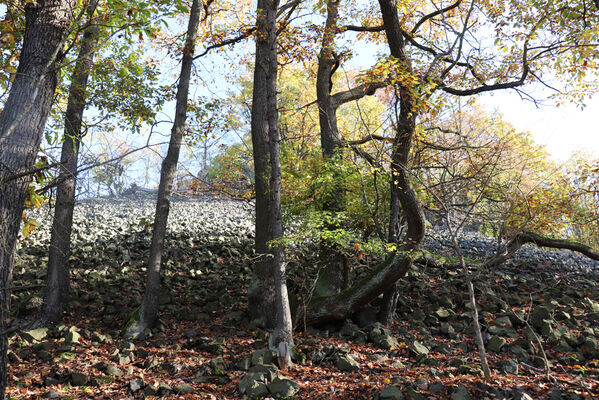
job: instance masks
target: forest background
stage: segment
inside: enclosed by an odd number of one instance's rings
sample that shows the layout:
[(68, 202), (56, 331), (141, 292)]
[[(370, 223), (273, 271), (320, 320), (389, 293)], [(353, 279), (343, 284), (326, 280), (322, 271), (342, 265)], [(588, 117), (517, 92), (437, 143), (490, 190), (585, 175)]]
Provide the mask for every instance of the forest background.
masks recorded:
[[(49, 0), (44, 2), (6, 3), (1, 27), (4, 105), (0, 120), (1, 246), (2, 365), (6, 365), (8, 336), (10, 319), (10, 290), (18, 234), (27, 239), (39, 223), (22, 208), (39, 209), (48, 201), (55, 209), (42, 306), (33, 327), (53, 326), (61, 320), (70, 294), (69, 258), (74, 202), (79, 197), (113, 196), (147, 189), (160, 172), (154, 221), (139, 221), (152, 232), (144, 300), (123, 329), (126, 337), (142, 338), (156, 322), (171, 193), (213, 191), (255, 204), (255, 257), (247, 307), (250, 320), (263, 319), (281, 370), (290, 368), (294, 346), (293, 327), (343, 322), (380, 296), (379, 324), (392, 326), (400, 293), (397, 281), (419, 262), (462, 268), (467, 286), (476, 342), (485, 379), (491, 381), (476, 305), (471, 269), (482, 270), (501, 265), (526, 243), (576, 251), (597, 260), (599, 161), (589, 138), (586, 150), (558, 163), (525, 132), (519, 132), (499, 114), (478, 105), (478, 95), (512, 89), (522, 101), (584, 104), (596, 91), (596, 5), (592, 3), (457, 2), (451, 3), (342, 2), (260, 1), (256, 5), (224, 2), (84, 2)], [(304, 292), (288, 296), (286, 282), (287, 251), (305, 240), (314, 243), (319, 261)], [(481, 232), (497, 241), (496, 252), (480, 261), (467, 260), (460, 251), (460, 230)], [(444, 226), (451, 239), (457, 259), (438, 258), (421, 249), (427, 227)], [(352, 264), (368, 253), (377, 261), (364, 276), (354, 276)], [(2, 391), (7, 384), (3, 367)]]

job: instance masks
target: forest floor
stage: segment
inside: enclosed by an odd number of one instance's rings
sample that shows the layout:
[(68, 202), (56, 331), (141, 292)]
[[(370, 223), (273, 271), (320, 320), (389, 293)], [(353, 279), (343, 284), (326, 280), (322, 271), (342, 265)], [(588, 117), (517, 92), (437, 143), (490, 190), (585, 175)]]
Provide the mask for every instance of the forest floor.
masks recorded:
[[(208, 199), (174, 202), (172, 235), (168, 238), (159, 327), (142, 339), (126, 340), (120, 333), (131, 314), (140, 303), (145, 275), (142, 266), (147, 258), (150, 234), (142, 214), (151, 212), (152, 201), (143, 200), (89, 201), (78, 208), (72, 266), (72, 299), (63, 322), (55, 328), (30, 330), (25, 326), (10, 338), (8, 399), (64, 398), (111, 399), (141, 398), (244, 399), (239, 386), (251, 365), (271, 362), (266, 352), (268, 332), (246, 318), (246, 288), (250, 279), (252, 252), (251, 214), (243, 203)], [(340, 326), (309, 328), (294, 335), (299, 357), (291, 370), (277, 373), (297, 383), (296, 399), (373, 399), (476, 399), (599, 399), (599, 309), (598, 266), (566, 253), (526, 250), (523, 258), (516, 257), (496, 270), (476, 272), (474, 281), (492, 375), (490, 383), (483, 380), (478, 353), (473, 338), (466, 286), (462, 272), (423, 266), (415, 266), (400, 283), (401, 294), (396, 320), (388, 332), (375, 324), (376, 308), (370, 307)], [(15, 325), (32, 318), (39, 303), (38, 290), (44, 279), (47, 248), (47, 232), (39, 231), (23, 242), (18, 254), (14, 280), (13, 308)], [(290, 257), (291, 288), (302, 286), (310, 258), (305, 253)], [(356, 273), (367, 269), (370, 260), (364, 257), (354, 259)], [(226, 224), (225, 230), (214, 232), (205, 224)], [(478, 251), (485, 239), (469, 250)], [(444, 251), (438, 243), (432, 250)]]

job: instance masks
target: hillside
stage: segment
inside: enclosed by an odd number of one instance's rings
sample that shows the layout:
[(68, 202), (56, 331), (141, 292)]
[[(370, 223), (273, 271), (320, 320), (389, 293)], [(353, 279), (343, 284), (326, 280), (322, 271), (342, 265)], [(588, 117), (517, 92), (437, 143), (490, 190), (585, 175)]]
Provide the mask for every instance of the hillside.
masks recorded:
[[(135, 342), (122, 339), (119, 333), (143, 297), (144, 265), (148, 253), (153, 199), (149, 196), (86, 200), (76, 206), (70, 312), (61, 325), (49, 330), (24, 328), (11, 336), (8, 396), (19, 399), (52, 398), (82, 398), (99, 399), (159, 397), (168, 398), (241, 399), (240, 387), (248, 394), (260, 394), (265, 388), (302, 399), (446, 399), (521, 398), (579, 399), (599, 397), (599, 290), (596, 284), (599, 273), (599, 263), (567, 251), (546, 251), (527, 246), (496, 270), (475, 272), (480, 317), (495, 382), (489, 386), (482, 381), (478, 355), (473, 339), (467, 291), (460, 271), (417, 265), (401, 281), (397, 320), (390, 331), (375, 323), (376, 309), (371, 306), (340, 326), (309, 327), (295, 336), (299, 359), (291, 370), (278, 378), (272, 355), (266, 350), (268, 331), (245, 317), (245, 297), (253, 254), (252, 208), (247, 203), (214, 198), (175, 197), (171, 211), (159, 327)], [(14, 275), (14, 325), (32, 319), (45, 273), (48, 232), (39, 229), (21, 243)], [(297, 248), (290, 258), (290, 289), (300, 288), (315, 260), (306, 249)], [(470, 258), (491, 254), (493, 244), (488, 238), (471, 234), (460, 239)], [(432, 231), (426, 239), (426, 249), (437, 254), (452, 255), (443, 231)], [(356, 260), (355, 273), (365, 270), (369, 260)], [(43, 209), (37, 217), (41, 222), (50, 215)]]

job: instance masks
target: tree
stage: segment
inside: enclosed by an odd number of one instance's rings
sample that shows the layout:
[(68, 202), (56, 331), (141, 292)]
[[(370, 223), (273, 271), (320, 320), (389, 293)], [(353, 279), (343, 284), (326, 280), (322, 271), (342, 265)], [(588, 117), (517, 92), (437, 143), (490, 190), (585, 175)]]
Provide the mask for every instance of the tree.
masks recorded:
[(268, 243), (274, 238), (269, 213), (270, 208), (269, 185), (268, 181), (270, 160), (269, 137), (268, 89), (274, 85), (276, 89), (276, 84), (269, 75), (269, 61), (271, 54), (269, 39), (269, 23), (271, 18), (272, 4), (270, 0), (262, 0), (258, 2), (256, 32), (256, 47), (251, 114), (251, 131), (254, 168), (256, 201), (255, 202), (255, 251), (259, 258), (254, 262), (254, 278), (248, 290), (248, 311), (251, 319), (264, 318), (268, 327), (273, 327), (277, 321), (273, 311), (275, 307), (274, 276), (273, 262), (268, 257)]
[(283, 230), (281, 210), (281, 170), (280, 141), (278, 121), (277, 94), (277, 74), (278, 70), (277, 51), (277, 37), (276, 20), (278, 5), (278, 0), (268, 0), (258, 4), (257, 21), (258, 32), (266, 31), (267, 36), (264, 38), (268, 45), (268, 52), (264, 55), (266, 59), (261, 59), (256, 56), (255, 68), (266, 69), (266, 88), (257, 88), (253, 89), (266, 93), (269, 158), (270, 165), (269, 194), (269, 220), (272, 231), (272, 259), (275, 300), (275, 328), (270, 342), (273, 347), (279, 350), (279, 364), (284, 371), (291, 365), (289, 348), (293, 345), (292, 328), (292, 322), (286, 283), (286, 263), (283, 243), (279, 242), (283, 239)]
[(44, 292), (44, 301), (40, 317), (40, 324), (55, 323), (60, 319), (67, 299), (70, 285), (69, 274), (69, 261), (72, 224), (75, 199), (78, 158), (80, 143), (82, 136), (82, 125), (83, 113), (86, 103), (86, 90), (89, 74), (99, 37), (97, 23), (93, 17), (98, 1), (92, 0), (87, 5), (88, 24), (84, 31), (72, 78), (66, 115), (64, 124), (65, 128), (64, 138), (62, 146), (60, 172), (58, 179), (55, 210), (53, 221), (48, 263), (48, 270)]
[(29, 181), (29, 174), (7, 184), (3, 183), (12, 175), (25, 173), (32, 168), (38, 151), (52, 99), (58, 80), (59, 67), (62, 56), (62, 49), (69, 27), (74, 15), (75, 2), (71, 0), (42, 0), (38, 2), (26, 3), (25, 8), (26, 27), (17, 72), (0, 118), (0, 288), (0, 373), (0, 398), (4, 398), (7, 383), (6, 379), (7, 323), (9, 316), (11, 282), (16, 241)]
[(160, 272), (169, 211), (173, 181), (176, 171), (185, 125), (189, 89), (196, 39), (200, 19), (201, 9), (200, 0), (193, 0), (190, 13), (182, 62), (176, 98), (175, 119), (173, 125), (167, 154), (162, 164), (158, 193), (147, 272), (147, 279), (143, 302), (139, 311), (139, 316), (136, 316), (127, 330), (128, 336), (139, 336), (145, 329), (154, 326), (158, 313), (158, 292), (160, 288)]
[[(343, 319), (385, 291), (405, 273), (411, 264), (424, 236), (424, 221), (419, 201), (411, 187), (409, 158), (417, 117), (430, 106), (429, 100), (441, 91), (454, 96), (470, 96), (489, 91), (518, 88), (535, 79), (539, 80), (540, 69), (558, 65), (560, 72), (566, 76), (571, 73), (584, 76), (586, 65), (576, 58), (564, 57), (564, 53), (592, 53), (592, 35), (584, 34), (585, 28), (577, 27), (575, 32), (565, 28), (559, 17), (542, 5), (537, 6), (512, 5), (520, 13), (500, 12), (489, 4), (465, 3), (459, 0), (454, 3), (437, 5), (428, 13), (402, 8), (402, 20), (398, 16), (398, 3), (393, 0), (379, 0), (381, 14), (391, 57), (380, 65), (391, 76), (389, 80), (394, 88), (398, 111), (391, 151), (391, 177), (407, 226), (405, 237), (399, 239), (398, 250), (372, 271), (369, 276), (350, 288), (330, 297), (314, 300), (301, 314), (306, 316), (306, 321), (314, 323)], [(495, 28), (498, 45), (504, 52), (497, 51), (493, 46), (474, 46), (481, 31)], [(539, 13), (549, 12), (546, 18), (537, 18)], [(572, 68), (566, 69), (563, 64), (569, 62)], [(513, 43), (510, 48), (501, 43)], [(425, 33), (424, 26), (431, 28)]]

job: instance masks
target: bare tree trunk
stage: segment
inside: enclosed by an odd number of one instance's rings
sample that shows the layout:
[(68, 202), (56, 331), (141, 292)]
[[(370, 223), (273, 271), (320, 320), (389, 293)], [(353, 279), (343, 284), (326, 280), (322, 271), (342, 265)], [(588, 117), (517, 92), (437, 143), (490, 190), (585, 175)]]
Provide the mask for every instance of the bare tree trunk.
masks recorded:
[[(270, 207), (269, 214), (273, 240), (281, 240), (283, 236), (283, 231), (281, 211), (281, 176), (280, 153), (280, 138), (278, 129), (277, 90), (277, 47), (276, 14), (278, 6), (278, 0), (269, 0), (268, 7), (266, 11), (269, 51), (268, 57), (267, 94), (267, 108), (269, 139), (270, 167), (270, 189), (269, 193)], [(274, 283), (276, 312), (276, 324), (271, 343), (276, 349), (280, 349), (279, 354), (279, 364), (285, 371), (291, 364), (290, 354), (288, 350), (293, 343), (292, 330), (292, 323), (286, 281), (286, 267), (284, 247), (281, 243), (275, 243), (273, 250)]]
[(268, 40), (268, 22), (271, 17), (271, 2), (267, 0), (259, 0), (256, 24), (256, 57), (255, 61), (253, 95), (251, 114), (251, 132), (253, 148), (256, 199), (255, 204), (255, 250), (258, 257), (254, 265), (254, 274), (252, 282), (248, 290), (248, 311), (251, 319), (264, 318), (268, 327), (274, 327), (276, 322), (275, 307), (274, 276), (272, 259), (268, 257), (269, 252), (267, 244), (273, 236), (269, 212), (269, 185), (268, 181), (269, 171), (269, 127), (267, 97), (269, 63), (268, 65), (270, 48)]
[(59, 62), (62, 57), (60, 49), (72, 18), (75, 1), (69, 0), (41, 0), (25, 4), (26, 27), (17, 71), (8, 98), (0, 115), (0, 288), (0, 338), (0, 399), (3, 399), (7, 385), (6, 365), (7, 339), (6, 331), (10, 305), (10, 291), (3, 289), (11, 286), (14, 263), (14, 252), (30, 176), (13, 180), (8, 184), (2, 183), (10, 177), (30, 170), (34, 164), (58, 80)]
[(93, 64), (95, 48), (98, 42), (98, 28), (92, 20), (98, 0), (92, 0), (88, 5), (88, 25), (84, 32), (72, 79), (65, 118), (64, 139), (62, 147), (60, 171), (58, 181), (55, 210), (50, 243), (46, 284), (44, 291), (44, 301), (38, 325), (53, 324), (60, 320), (67, 301), (70, 287), (69, 268), (69, 262), (76, 183), (79, 148), (82, 135), (81, 129), (83, 114), (86, 103), (86, 91), (90, 68)]
[(153, 326), (156, 322), (158, 311), (158, 293), (160, 288), (162, 255), (164, 246), (173, 182), (176, 172), (185, 125), (189, 89), (195, 45), (201, 11), (200, 0), (193, 0), (188, 25), (186, 43), (183, 52), (182, 62), (176, 98), (175, 120), (172, 128), (168, 152), (162, 164), (160, 181), (153, 228), (153, 232), (147, 271), (147, 279), (143, 302), (139, 314), (139, 320), (134, 320), (127, 330), (128, 336), (137, 336), (145, 329)]

